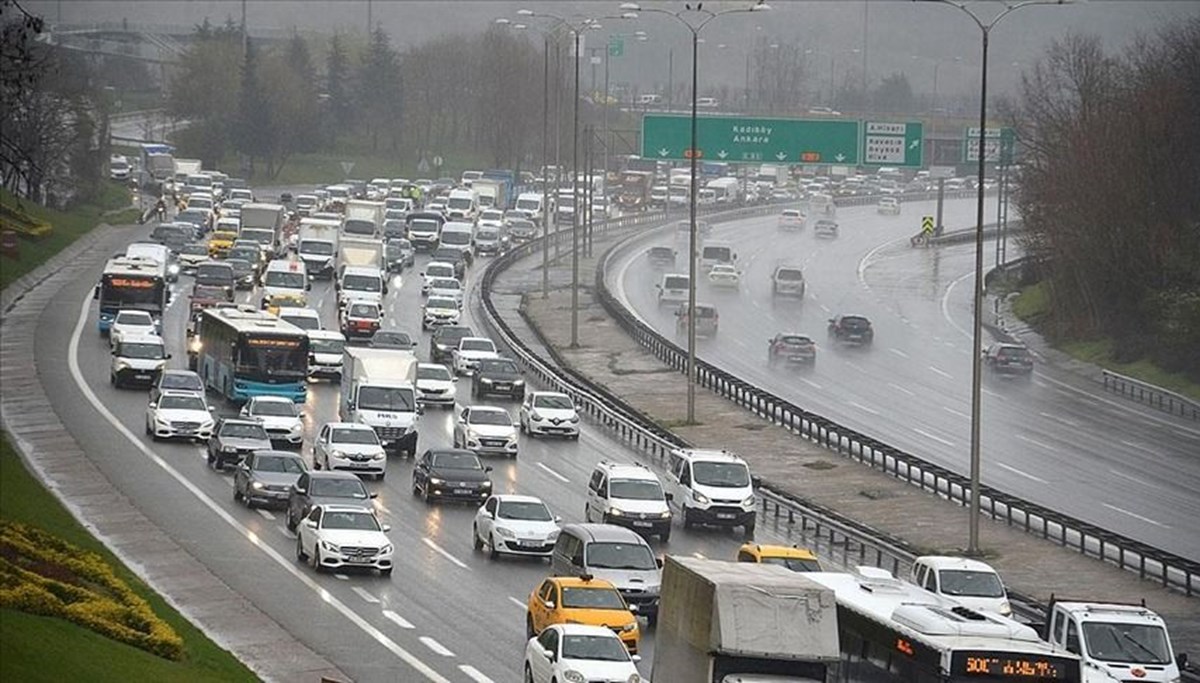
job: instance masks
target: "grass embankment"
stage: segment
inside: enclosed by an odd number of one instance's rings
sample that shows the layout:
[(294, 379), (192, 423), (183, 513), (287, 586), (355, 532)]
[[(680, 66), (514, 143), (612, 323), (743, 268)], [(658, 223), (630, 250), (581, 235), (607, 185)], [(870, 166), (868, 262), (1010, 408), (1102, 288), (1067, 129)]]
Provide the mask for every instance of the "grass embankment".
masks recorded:
[[(298, 154), (289, 158), (275, 178), (267, 178), (265, 165), (260, 160), (255, 163), (255, 176), (249, 180), (252, 186), (281, 186), (331, 184), (349, 178), (368, 180), (378, 177), (431, 178), (446, 176), (457, 178), (465, 168), (482, 170), (493, 166), (482, 156), (467, 153), (443, 155), (443, 166), (439, 168), (430, 167), (426, 172), (418, 172), (419, 157), (407, 155), (395, 156), (377, 156), (353, 153), (337, 154), (321, 153), (317, 154)], [(222, 162), (220, 169), (232, 176), (240, 175), (238, 161), (233, 157)], [(349, 174), (342, 170), (341, 162), (354, 162)], [(432, 164), (432, 156), (426, 160)]]
[(171, 661), (108, 638), (63, 619), (33, 615), (10, 609), (0, 609), (0, 680), (29, 682), (86, 680), (93, 683), (140, 681), (254, 681), (255, 676), (230, 654), (217, 646), (133, 574), (94, 537), (74, 520), (68, 511), (27, 471), (5, 435), (0, 435), (0, 519), (36, 527), (78, 547), (98, 554), (133, 591), (147, 601), (155, 614), (169, 625), (183, 639), (183, 655), (180, 661)]
[[(1054, 347), (1079, 360), (1092, 363), (1112, 371), (1150, 383), (1200, 401), (1200, 385), (1177, 373), (1170, 373), (1145, 358), (1131, 363), (1114, 361), (1114, 340), (1110, 338), (1056, 341)], [(1050, 312), (1050, 299), (1044, 283), (1038, 283), (1022, 289), (1012, 304), (1012, 311), (1019, 318), (1036, 329), (1041, 329)]]
[(49, 235), (38, 238), (19, 238), (20, 251), (18, 259), (0, 255), (0, 290), (43, 263), (102, 222), (118, 225), (135, 222), (139, 213), (134, 209), (121, 210), (130, 205), (130, 196), (127, 188), (117, 183), (105, 183), (100, 196), (92, 203), (81, 205), (65, 212), (49, 209), (27, 200), (20, 200), (5, 190), (0, 190), (0, 200), (5, 206), (16, 207), (33, 218), (50, 224), (53, 228)]

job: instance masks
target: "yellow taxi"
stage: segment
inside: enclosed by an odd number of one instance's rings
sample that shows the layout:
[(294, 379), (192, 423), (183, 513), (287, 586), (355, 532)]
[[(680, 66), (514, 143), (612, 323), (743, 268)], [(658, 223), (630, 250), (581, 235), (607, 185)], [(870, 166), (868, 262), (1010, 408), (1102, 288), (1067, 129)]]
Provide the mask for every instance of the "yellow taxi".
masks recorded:
[(266, 301), (265, 309), (272, 315), (278, 316), (280, 309), (285, 307), (302, 308), (307, 306), (306, 297), (300, 294), (276, 294), (269, 297)]
[(796, 546), (770, 545), (748, 543), (741, 546), (737, 555), (737, 561), (754, 563), (771, 564), (782, 566), (797, 572), (816, 572), (823, 571), (817, 555), (810, 550)]
[(527, 614), (527, 637), (534, 637), (549, 625), (571, 623), (607, 627), (616, 633), (631, 654), (636, 654), (640, 635), (639, 623), (612, 582), (587, 576), (581, 577), (554, 576), (546, 578), (530, 595)]
[(210, 257), (215, 258), (222, 258), (226, 256), (233, 245), (238, 236), (237, 232), (229, 231), (214, 231), (210, 236), (208, 242), (208, 248)]

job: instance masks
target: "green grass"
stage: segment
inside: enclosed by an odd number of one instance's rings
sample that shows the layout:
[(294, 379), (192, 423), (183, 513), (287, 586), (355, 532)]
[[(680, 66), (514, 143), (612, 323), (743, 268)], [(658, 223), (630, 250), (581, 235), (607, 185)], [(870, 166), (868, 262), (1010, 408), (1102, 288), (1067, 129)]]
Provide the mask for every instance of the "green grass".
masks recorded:
[(171, 625), (184, 641), (185, 655), (182, 661), (172, 662), (110, 639), (64, 620), (26, 614), (14, 610), (0, 609), (0, 680), (25, 682), (86, 680), (93, 683), (103, 682), (122, 683), (130, 681), (255, 681), (255, 676), (230, 654), (211, 641), (124, 566), (94, 537), (74, 520), (68, 511), (27, 471), (5, 435), (0, 435), (0, 518), (32, 525), (54, 534), (77, 546), (100, 554), (136, 592), (148, 601), (154, 612)]
[[(464, 169), (483, 169), (492, 167), (488, 159), (478, 155), (445, 153), (444, 164), (440, 169), (429, 168), (428, 172), (420, 173), (416, 170), (420, 158), (406, 155), (396, 156), (378, 156), (350, 153), (340, 154), (316, 153), (294, 155), (289, 158), (277, 178), (267, 178), (265, 164), (256, 160), (254, 178), (250, 179), (250, 186), (278, 186), (332, 184), (348, 178), (357, 178), (367, 180), (378, 177), (415, 179), (419, 177), (432, 178), (443, 176), (458, 177)], [(240, 175), (237, 159), (230, 158), (223, 161), (218, 167), (233, 176)], [(343, 171), (341, 165), (343, 161), (355, 162), (349, 174)]]
[[(1145, 358), (1131, 363), (1114, 361), (1114, 340), (1109, 338), (1082, 340), (1069, 340), (1058, 342), (1056, 348), (1079, 360), (1096, 364), (1104, 368), (1175, 392), (1196, 400), (1200, 400), (1200, 385), (1180, 373), (1170, 373)], [(1050, 299), (1044, 283), (1038, 283), (1023, 289), (1013, 301), (1012, 310), (1015, 315), (1035, 328), (1039, 328), (1047, 319), (1050, 312)]]
[[(53, 225), (53, 233), (40, 239), (19, 239), (20, 258), (15, 260), (6, 256), (0, 257), (0, 290), (28, 272), (33, 270), (102, 222), (118, 225), (135, 222), (138, 213), (133, 210), (121, 211), (130, 204), (129, 190), (117, 183), (105, 183), (101, 195), (95, 202), (77, 207), (65, 212), (44, 208), (32, 201), (20, 200), (19, 205), (24, 212)], [(5, 205), (18, 206), (18, 199), (5, 190), (0, 190), (0, 199)]]

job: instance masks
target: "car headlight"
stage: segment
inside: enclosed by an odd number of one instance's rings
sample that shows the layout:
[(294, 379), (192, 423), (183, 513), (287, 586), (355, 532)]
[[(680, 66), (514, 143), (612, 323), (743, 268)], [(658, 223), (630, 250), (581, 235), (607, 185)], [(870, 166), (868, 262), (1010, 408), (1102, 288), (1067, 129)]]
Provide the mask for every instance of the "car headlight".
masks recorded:
[(622, 632), (630, 632), (634, 631), (637, 627), (636, 620), (635, 622), (631, 622), (627, 624), (622, 627)]
[(445, 484), (445, 482), (442, 478), (432, 477), (428, 480), (431, 485), (438, 486)]
[(394, 546), (391, 544), (386, 544), (381, 550), (381, 554), (385, 555), (390, 554), (394, 551)]
[(330, 452), (330, 456), (336, 458), (345, 458), (346, 456), (345, 452), (336, 449)]
[(165, 369), (167, 365), (167, 360), (163, 359), (156, 364), (155, 369), (156, 370), (160, 371)]
[(642, 678), (639, 673), (634, 673), (627, 679), (627, 683), (644, 683)]
[(372, 457), (373, 460), (379, 460), (385, 458), (386, 454), (384, 451), (380, 451), (373, 454)]
[(1012, 612), (1011, 603), (1007, 600), (1003, 600), (1000, 605), (1000, 613), (1005, 616), (1010, 616)]
[(226, 453), (236, 453), (238, 449), (234, 446), (226, 446), (222, 445), (221, 448), (221, 452)]
[(507, 528), (501, 527), (495, 527), (496, 533), (502, 537), (509, 538), (515, 538), (515, 533)]
[(529, 415), (530, 419), (537, 421), (541, 421), (542, 417), (536, 410), (532, 410)]
[(336, 553), (340, 553), (340, 547), (326, 540), (321, 540), (321, 546), (326, 550)]
[(752, 494), (746, 498), (742, 502), (742, 507), (753, 507), (756, 502), (756, 498), (754, 494)]
[(660, 518), (665, 519), (670, 518), (671, 514), (669, 510), (668, 511), (664, 511), (659, 514)]
[(524, 382), (525, 383), (523, 379), (517, 379), (513, 381), (513, 385), (516, 386), (524, 386)]
[(480, 378), (480, 382), (483, 384), (489, 384), (487, 385), (493, 384), (493, 380), (489, 378)]
[(582, 673), (574, 670), (566, 670), (563, 674), (563, 680), (569, 683), (587, 683), (587, 680)]
[(486, 489), (491, 489), (492, 487), (492, 483), (489, 479), (489, 481), (485, 481), (481, 483), (481, 488)]
[(619, 517), (624, 515), (623, 511), (617, 508), (608, 508), (608, 514), (615, 517)]
[(569, 418), (568, 422), (573, 423), (577, 423), (581, 420), (580, 419), (577, 415), (573, 415), (573, 416)]
[(122, 361), (118, 361), (115, 367), (117, 371), (121, 371), (129, 369), (130, 367), (129, 363)]
[(201, 423), (200, 430), (212, 430), (215, 426), (215, 422), (211, 419)]
[(252, 488), (253, 488), (257, 490), (262, 490), (264, 487), (263, 483), (259, 481), (255, 481), (251, 483)]
[(695, 501), (700, 504), (707, 504), (710, 502), (707, 496), (699, 492), (694, 492), (693, 496)]

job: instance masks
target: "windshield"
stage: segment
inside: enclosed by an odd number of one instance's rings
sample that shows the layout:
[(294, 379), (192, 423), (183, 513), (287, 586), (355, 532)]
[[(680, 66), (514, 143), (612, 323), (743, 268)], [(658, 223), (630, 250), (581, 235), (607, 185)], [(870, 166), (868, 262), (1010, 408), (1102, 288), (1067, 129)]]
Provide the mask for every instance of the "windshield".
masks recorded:
[(203, 263), (198, 266), (195, 279), (196, 284), (223, 286), (232, 284), (234, 278), (232, 269), (228, 264), (220, 263)]
[(708, 486), (728, 488), (743, 488), (750, 485), (750, 481), (748, 469), (744, 464), (738, 463), (716, 462), (694, 462), (692, 466), (693, 479), (696, 483)]
[(705, 259), (723, 261), (731, 261), (731, 250), (727, 247), (705, 247), (702, 254), (702, 258)]
[(475, 409), (469, 415), (469, 423), (475, 425), (512, 425), (511, 417), (506, 412), (502, 411), (483, 410)]
[(453, 379), (449, 371), (446, 367), (439, 365), (420, 365), (417, 371), (417, 379), (450, 381)]
[(517, 367), (512, 361), (504, 360), (481, 360), (479, 366), (479, 372), (482, 374), (519, 374)]
[(374, 222), (366, 220), (357, 220), (347, 219), (343, 225), (343, 232), (352, 235), (356, 235), (371, 236), (375, 234), (376, 226)]
[(238, 344), (238, 355), (235, 373), (243, 378), (271, 383), (303, 379), (307, 373), (308, 350), (306, 337), (272, 336), (254, 336), (244, 335)]
[(518, 199), (516, 207), (521, 210), (536, 211), (540, 209), (541, 201), (534, 199)]
[(302, 240), (299, 245), (299, 253), (304, 254), (323, 256), (331, 256), (334, 252), (334, 246), (332, 242), (312, 240)]
[(448, 309), (457, 310), (458, 306), (456, 300), (448, 297), (431, 297), (426, 304), (427, 309), (435, 309), (446, 310)]
[(257, 249), (250, 247), (235, 247), (229, 251), (228, 260), (231, 264), (234, 259), (241, 259), (248, 263), (252, 263), (259, 260), (259, 253)]
[(544, 522), (554, 520), (549, 510), (543, 503), (532, 501), (499, 501), (496, 516), (501, 519), (505, 519), (525, 521), (539, 521)]
[(564, 635), (562, 642), (562, 659), (569, 659), (601, 661), (628, 662), (631, 657), (620, 639), (614, 636), (570, 635)]
[(499, 211), (489, 210), (490, 211), (485, 211), (481, 214), (480, 219), (482, 220), (499, 221), (503, 220), (503, 213)]
[(470, 198), (458, 197), (451, 197), (447, 203), (448, 209), (463, 210), (468, 210), (471, 208), (472, 202)]
[(415, 399), (412, 389), (401, 387), (390, 387), (364, 386), (359, 389), (358, 398), (358, 408), (368, 410), (402, 412), (412, 412), (415, 407)]
[(207, 256), (208, 252), (207, 246), (202, 244), (187, 244), (180, 248), (179, 252), (181, 255), (198, 256)]
[(373, 429), (360, 429), (336, 428), (331, 430), (330, 439), (331, 443), (340, 444), (371, 445), (378, 445), (378, 438)]
[(689, 193), (688, 187), (677, 185), (671, 187), (669, 191), (670, 196), (675, 197), (687, 197)]
[(305, 278), (303, 273), (291, 271), (269, 270), (266, 274), (264, 280), (264, 286), (277, 288), (300, 289), (305, 289)]
[(556, 410), (573, 410), (574, 406), (570, 398), (564, 395), (538, 395), (534, 397), (533, 404), (535, 408), (551, 409)]
[(260, 455), (255, 458), (254, 467), (255, 471), (292, 474), (301, 474), (305, 471), (302, 462), (298, 458), (283, 456), (266, 456)]
[(437, 469), (479, 470), (483, 469), (477, 457), (469, 453), (443, 453), (434, 456), (432, 466)]
[(121, 342), (119, 348), (117, 355), (121, 357), (135, 359), (158, 360), (165, 358), (165, 350), (162, 344)]
[(422, 233), (437, 232), (439, 228), (439, 224), (437, 221), (429, 220), (413, 220), (409, 226), (409, 230), (415, 232)]
[(163, 395), (160, 399), (158, 408), (168, 410), (190, 410), (194, 411), (207, 412), (207, 407), (203, 399), (197, 396), (183, 396)]
[(452, 278), (455, 274), (453, 266), (446, 264), (431, 264), (426, 267), (425, 273), (427, 277), (434, 278), (442, 277), (447, 278)]
[(340, 354), (344, 352), (345, 342), (340, 339), (310, 339), (310, 349), (313, 354)]
[(562, 587), (562, 607), (567, 608), (605, 609), (628, 610), (618, 591), (611, 588)]
[(400, 332), (391, 332), (381, 331), (374, 334), (371, 339), (371, 345), (376, 347), (391, 346), (389, 345), (405, 348), (410, 348), (413, 344), (412, 340), (406, 333)]
[(258, 424), (254, 423), (231, 422), (223, 425), (220, 431), (220, 437), (234, 438), (257, 439), (266, 440), (268, 437), (264, 427)]
[(461, 342), (461, 349), (465, 351), (478, 351), (495, 352), (495, 346), (490, 340), (484, 339), (463, 339)]
[(115, 321), (116, 324), (132, 326), (153, 326), (153, 320), (149, 314), (144, 312), (120, 312)]
[(284, 307), (279, 316), (279, 318), (295, 326), (305, 330), (317, 330), (321, 329), (321, 324), (319, 318), (302, 315), (289, 315)]
[(346, 290), (374, 292), (380, 292), (382, 288), (381, 278), (369, 275), (355, 275), (347, 274), (343, 279), (341, 287)]
[(198, 376), (189, 372), (166, 372), (161, 377), (159, 384), (160, 390), (168, 390), (175, 389), (203, 391), (203, 386), (202, 382)]
[(347, 314), (349, 318), (374, 319), (379, 317), (379, 311), (378, 307), (370, 304), (364, 304), (359, 303), (351, 305)]
[(499, 240), (500, 234), (498, 230), (494, 228), (483, 228), (478, 231), (476, 238), (477, 240), (492, 241)]
[(380, 526), (373, 514), (365, 512), (343, 511), (326, 511), (322, 518), (322, 529), (334, 529), (380, 531)]
[(298, 411), (294, 403), (290, 401), (257, 401), (253, 403), (250, 415), (263, 416), (297, 417)]
[(1096, 659), (1103, 661), (1164, 665), (1171, 663), (1170, 650), (1165, 630), (1161, 627), (1153, 624), (1096, 622), (1085, 622), (1081, 625), (1088, 653)]
[(609, 493), (612, 498), (640, 500), (663, 500), (663, 495), (661, 487), (657, 481), (651, 480), (611, 479), (609, 485)]
[(586, 554), (586, 565), (590, 568), (640, 570), (656, 570), (657, 565), (649, 547), (643, 545), (623, 543), (595, 542), (587, 545)]
[(234, 258), (229, 258), (226, 261), (231, 267), (236, 275), (245, 275), (250, 274), (253, 270), (252, 264), (246, 260)]
[(685, 277), (670, 277), (665, 280), (664, 288), (669, 289), (687, 289), (689, 280)]
[(448, 278), (434, 278), (430, 285), (431, 289), (448, 290), (461, 290), (461, 285), (456, 279)]
[(823, 571), (818, 561), (814, 559), (775, 557), (763, 557), (760, 563), (773, 565), (782, 566), (792, 571), (799, 572), (816, 572)]
[(313, 496), (366, 499), (368, 495), (362, 482), (356, 479), (338, 479), (312, 478), (309, 493)]
[(803, 280), (802, 272), (798, 270), (779, 270), (776, 275), (776, 279), (783, 281), (798, 281)]
[(939, 572), (939, 576), (942, 593), (953, 596), (999, 598), (1005, 597), (1005, 592), (1003, 586), (998, 576), (992, 572), (964, 570), (952, 570), (944, 569)]
[(443, 231), (441, 238), (441, 243), (448, 245), (461, 246), (470, 244), (471, 238), (471, 234), (465, 231)]

